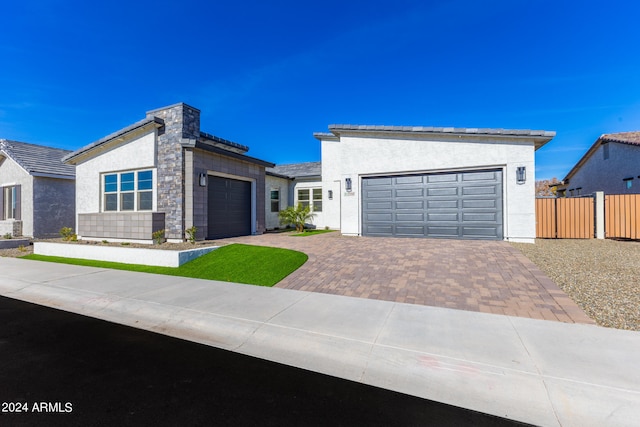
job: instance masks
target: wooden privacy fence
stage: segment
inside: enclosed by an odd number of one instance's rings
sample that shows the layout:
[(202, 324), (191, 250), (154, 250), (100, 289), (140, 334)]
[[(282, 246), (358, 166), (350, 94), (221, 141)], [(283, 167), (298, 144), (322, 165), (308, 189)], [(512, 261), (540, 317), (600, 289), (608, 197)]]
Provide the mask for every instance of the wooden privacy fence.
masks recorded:
[(640, 195), (605, 195), (605, 223), (606, 237), (611, 238), (617, 238), (640, 239)]
[(594, 237), (594, 200), (591, 196), (584, 198), (536, 198), (536, 237), (541, 238), (564, 238), (585, 239)]
[(636, 239), (640, 239), (640, 193), (632, 195), (607, 195), (599, 200), (604, 201), (604, 207), (600, 201), (595, 207), (594, 197), (566, 198), (536, 198), (536, 238), (594, 238), (595, 216), (601, 216), (599, 223), (599, 237)]

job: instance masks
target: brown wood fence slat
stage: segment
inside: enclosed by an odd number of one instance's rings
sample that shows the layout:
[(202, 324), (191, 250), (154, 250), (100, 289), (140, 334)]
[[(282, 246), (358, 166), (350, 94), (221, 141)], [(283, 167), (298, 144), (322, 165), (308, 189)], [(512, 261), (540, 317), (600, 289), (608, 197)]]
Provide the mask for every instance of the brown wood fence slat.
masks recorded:
[(536, 237), (541, 238), (566, 238), (585, 239), (594, 237), (594, 200), (591, 196), (584, 198), (564, 198), (536, 199)]
[(536, 198), (536, 237), (541, 238), (556, 238), (556, 218), (555, 199), (547, 198)]
[(605, 219), (606, 227), (605, 232), (607, 238), (617, 238), (640, 239), (640, 195), (609, 195), (605, 196)]

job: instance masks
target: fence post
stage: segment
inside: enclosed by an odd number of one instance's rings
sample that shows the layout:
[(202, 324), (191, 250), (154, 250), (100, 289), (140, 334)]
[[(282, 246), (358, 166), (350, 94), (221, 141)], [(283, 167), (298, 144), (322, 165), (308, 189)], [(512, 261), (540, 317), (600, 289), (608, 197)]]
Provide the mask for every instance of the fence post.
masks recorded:
[(596, 191), (595, 194), (595, 208), (596, 226), (596, 230), (595, 234), (597, 239), (605, 239), (605, 200), (603, 191)]

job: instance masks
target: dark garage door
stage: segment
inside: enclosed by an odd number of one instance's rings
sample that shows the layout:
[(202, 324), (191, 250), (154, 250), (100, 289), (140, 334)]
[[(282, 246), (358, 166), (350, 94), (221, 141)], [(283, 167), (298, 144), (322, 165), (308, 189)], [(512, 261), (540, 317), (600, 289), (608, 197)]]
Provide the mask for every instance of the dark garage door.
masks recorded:
[(214, 176), (208, 176), (208, 239), (220, 238), (247, 235), (251, 235), (251, 183), (247, 181), (243, 181)]
[(374, 177), (362, 178), (363, 236), (426, 237), (470, 239), (503, 239), (502, 192), (502, 170), (497, 170), (476, 171), (414, 175)]

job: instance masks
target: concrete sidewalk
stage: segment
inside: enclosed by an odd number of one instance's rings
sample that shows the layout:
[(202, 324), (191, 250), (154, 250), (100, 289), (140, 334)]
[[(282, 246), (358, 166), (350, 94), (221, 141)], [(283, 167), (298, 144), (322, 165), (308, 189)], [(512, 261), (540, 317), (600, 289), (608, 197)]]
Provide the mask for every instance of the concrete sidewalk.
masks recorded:
[(582, 325), (307, 292), (40, 262), (11, 258), (0, 258), (0, 294), (6, 296), (185, 339), (273, 361), (536, 425), (569, 426), (637, 425), (640, 411), (640, 333)]

